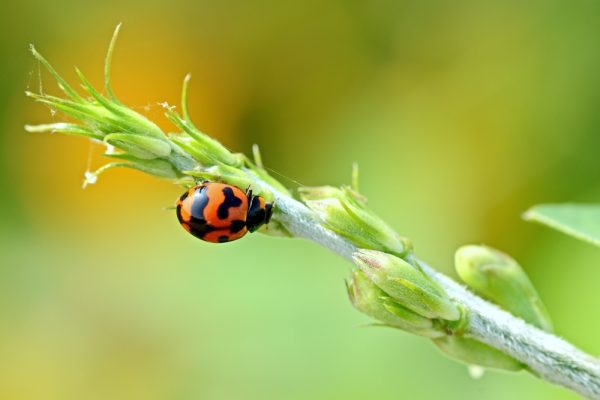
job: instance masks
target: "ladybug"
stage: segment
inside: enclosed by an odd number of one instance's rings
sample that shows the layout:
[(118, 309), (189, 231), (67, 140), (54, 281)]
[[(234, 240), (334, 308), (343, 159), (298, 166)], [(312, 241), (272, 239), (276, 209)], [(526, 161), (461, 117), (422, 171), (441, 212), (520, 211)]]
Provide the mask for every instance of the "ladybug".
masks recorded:
[(268, 223), (272, 214), (272, 203), (267, 203), (263, 197), (253, 195), (250, 187), (245, 193), (237, 187), (227, 184), (204, 181), (186, 191), (178, 200), (176, 204), (176, 211), (178, 219), (183, 228), (195, 237), (208, 242), (217, 243), (222, 243), (236, 240), (244, 236), (248, 231), (253, 232), (263, 225)]

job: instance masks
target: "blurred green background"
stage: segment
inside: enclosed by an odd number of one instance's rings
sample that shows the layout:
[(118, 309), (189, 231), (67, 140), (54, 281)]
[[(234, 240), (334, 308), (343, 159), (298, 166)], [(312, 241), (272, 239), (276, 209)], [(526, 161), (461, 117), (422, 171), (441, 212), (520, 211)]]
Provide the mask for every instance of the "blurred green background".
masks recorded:
[[(557, 333), (592, 354), (600, 354), (600, 297), (598, 293), (600, 250), (521, 220), (520, 213), (539, 202), (600, 200), (600, 49), (600, 3), (588, 1), (423, 1), (195, 1), (24, 1), (0, 6), (0, 222), (0, 399), (397, 399), (401, 398), (490, 399), (571, 399), (577, 396), (525, 374), (486, 373), (479, 381), (469, 378), (465, 366), (445, 358), (427, 341), (398, 331), (360, 327), (370, 320), (349, 306), (342, 283), (351, 265), (313, 243), (254, 235), (222, 247), (201, 242), (181, 230), (172, 211), (165, 211), (181, 189), (130, 170), (111, 170), (95, 185), (81, 190), (84, 170), (102, 165), (101, 149), (80, 138), (24, 133), (23, 124), (57, 120), (47, 109), (25, 98), (24, 89), (38, 90), (38, 67), (26, 49), (31, 41), (71, 82), (76, 78), (71, 66), (78, 65), (97, 85), (101, 84), (103, 59), (114, 24), (124, 22), (113, 63), (113, 87), (123, 101), (170, 129), (157, 102), (177, 103), (184, 74), (192, 72), (191, 109), (198, 125), (234, 150), (248, 152), (252, 143), (260, 143), (267, 166), (306, 185), (348, 183), (352, 161), (360, 162), (362, 187), (372, 206), (401, 233), (413, 239), (419, 257), (452, 276), (453, 250), (465, 243), (486, 243), (510, 253), (526, 267), (554, 318)], [(58, 93), (57, 86), (42, 72), (43, 91)]]

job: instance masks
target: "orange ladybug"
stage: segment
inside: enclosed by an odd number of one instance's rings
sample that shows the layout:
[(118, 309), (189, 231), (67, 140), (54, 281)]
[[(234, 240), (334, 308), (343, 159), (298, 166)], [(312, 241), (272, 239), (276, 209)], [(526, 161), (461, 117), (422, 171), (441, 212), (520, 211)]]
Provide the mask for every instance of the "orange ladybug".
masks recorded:
[(176, 211), (178, 219), (183, 228), (194, 236), (205, 241), (215, 243), (222, 243), (236, 240), (244, 236), (248, 231), (253, 232), (263, 225), (268, 223), (272, 214), (272, 203), (267, 203), (263, 197), (252, 195), (252, 190), (248, 189), (245, 193), (237, 187), (226, 184), (205, 181), (187, 190), (178, 200), (176, 204)]

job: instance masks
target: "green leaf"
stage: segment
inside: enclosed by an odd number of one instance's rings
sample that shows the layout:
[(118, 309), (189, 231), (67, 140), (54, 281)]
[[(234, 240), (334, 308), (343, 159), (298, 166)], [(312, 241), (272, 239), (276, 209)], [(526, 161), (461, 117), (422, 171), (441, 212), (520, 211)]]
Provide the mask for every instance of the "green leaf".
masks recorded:
[(524, 220), (537, 222), (559, 231), (583, 241), (586, 241), (600, 247), (600, 204), (566, 204), (543, 204), (534, 206), (523, 215)]

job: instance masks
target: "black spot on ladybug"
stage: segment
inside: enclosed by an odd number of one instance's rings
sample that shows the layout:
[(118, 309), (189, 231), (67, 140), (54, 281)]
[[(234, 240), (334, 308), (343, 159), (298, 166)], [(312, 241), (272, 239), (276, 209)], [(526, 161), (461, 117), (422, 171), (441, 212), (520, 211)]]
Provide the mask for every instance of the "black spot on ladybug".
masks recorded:
[(188, 223), (190, 230), (189, 232), (195, 236), (199, 238), (203, 239), (205, 235), (217, 229), (203, 221), (201, 222), (193, 220)]
[(189, 193), (189, 191), (187, 191), (180, 197), (180, 201), (183, 202), (183, 200), (184, 200), (188, 197)]
[(242, 200), (235, 196), (233, 191), (231, 187), (225, 187), (222, 191), (225, 197), (223, 201), (219, 206), (217, 210), (217, 215), (219, 219), (224, 220), (228, 218), (229, 212), (229, 208), (239, 207), (242, 203)]
[(241, 220), (233, 220), (230, 226), (230, 232), (232, 233), (236, 233), (240, 231), (245, 227), (246, 227), (246, 222)]
[(218, 242), (220, 243), (224, 243), (229, 241), (229, 237), (227, 235), (223, 235), (218, 237)]

